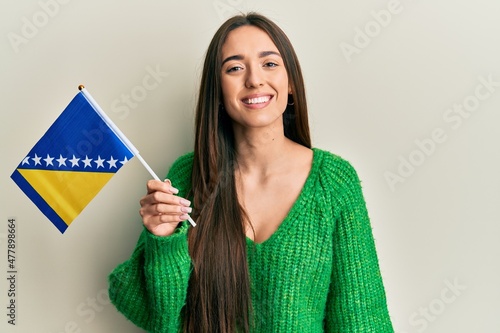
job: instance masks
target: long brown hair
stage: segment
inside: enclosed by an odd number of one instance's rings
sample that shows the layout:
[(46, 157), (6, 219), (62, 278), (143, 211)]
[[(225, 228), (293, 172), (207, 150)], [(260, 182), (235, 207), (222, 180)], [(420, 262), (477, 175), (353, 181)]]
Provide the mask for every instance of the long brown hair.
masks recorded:
[(234, 137), (231, 121), (223, 106), (223, 99), (221, 87), (222, 47), (229, 33), (233, 30), (246, 25), (258, 27), (267, 33), (280, 52), (286, 69), (293, 97), (283, 114), (284, 130), (285, 136), (294, 141), (307, 147), (311, 147), (305, 92), (300, 66), (294, 50), (288, 38), (278, 26), (264, 16), (254, 13), (229, 18), (216, 32), (208, 48), (204, 64), (196, 110), (194, 158), (192, 176), (192, 186), (190, 195), (193, 199), (193, 217), (198, 221), (198, 226), (189, 230), (188, 238), (190, 255), (193, 263), (193, 268), (189, 283), (187, 299), (183, 312), (183, 332), (219, 332), (223, 333), (248, 332), (251, 325), (251, 305), (250, 282), (247, 263), (247, 255), (245, 229), (245, 213), (238, 200), (234, 175), (236, 156)]

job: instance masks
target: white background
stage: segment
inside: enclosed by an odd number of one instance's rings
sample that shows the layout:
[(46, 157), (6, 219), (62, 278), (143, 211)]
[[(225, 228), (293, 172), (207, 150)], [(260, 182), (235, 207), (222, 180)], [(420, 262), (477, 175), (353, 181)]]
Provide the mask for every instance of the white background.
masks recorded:
[[(9, 333), (140, 332), (110, 305), (106, 293), (108, 272), (130, 255), (141, 229), (138, 201), (150, 176), (136, 158), (119, 172), (76, 219), (63, 236), (9, 178), (12, 172), (77, 92), (77, 85), (84, 85), (160, 176), (164, 175), (175, 158), (193, 148), (193, 111), (204, 52), (215, 30), (228, 16), (239, 11), (257, 10), (275, 20), (291, 38), (301, 62), (306, 82), (314, 146), (339, 154), (353, 164), (361, 177), (375, 236), (390, 312), (397, 333), (434, 332), (445, 333), (500, 332), (499, 241), (500, 161), (498, 124), (500, 120), (500, 2), (495, 0), (273, 1), (220, 0), (216, 1), (61, 1), (52, 0), (30, 1), (1, 0), (0, 23), (1, 76), (0, 81), (1, 111), (0, 220), (0, 331)], [(17, 262), (18, 266), (16, 327), (7, 324), (6, 236), (8, 216), (17, 218)], [(140, 96), (142, 82), (151, 70), (160, 72), (157, 87)], [(455, 105), (466, 110), (461, 117), (451, 109)], [(128, 108), (121, 96), (135, 96)], [(390, 172), (396, 181), (391, 184), (386, 178)], [(439, 135), (430, 142), (436, 129)]]

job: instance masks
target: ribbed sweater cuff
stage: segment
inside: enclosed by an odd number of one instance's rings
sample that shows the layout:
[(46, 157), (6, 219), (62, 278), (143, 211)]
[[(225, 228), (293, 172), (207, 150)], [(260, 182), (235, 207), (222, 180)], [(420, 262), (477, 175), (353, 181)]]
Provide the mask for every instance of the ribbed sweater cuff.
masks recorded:
[(190, 262), (187, 239), (187, 233), (177, 232), (169, 236), (157, 236), (147, 231), (147, 236), (145, 241), (146, 253), (151, 256), (155, 257), (156, 260), (165, 261), (172, 263), (176, 263), (181, 266), (186, 263)]

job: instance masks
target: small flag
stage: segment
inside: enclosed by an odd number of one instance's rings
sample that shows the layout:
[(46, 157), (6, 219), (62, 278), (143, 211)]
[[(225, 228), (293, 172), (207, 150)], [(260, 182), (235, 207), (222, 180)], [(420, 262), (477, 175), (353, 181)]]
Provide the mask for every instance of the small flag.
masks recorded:
[(14, 181), (57, 228), (63, 234), (68, 227), (118, 170), (134, 156), (136, 152), (135, 148), (125, 144), (113, 123), (94, 106), (92, 98), (89, 102), (88, 95), (80, 91), (21, 162), (11, 176)]

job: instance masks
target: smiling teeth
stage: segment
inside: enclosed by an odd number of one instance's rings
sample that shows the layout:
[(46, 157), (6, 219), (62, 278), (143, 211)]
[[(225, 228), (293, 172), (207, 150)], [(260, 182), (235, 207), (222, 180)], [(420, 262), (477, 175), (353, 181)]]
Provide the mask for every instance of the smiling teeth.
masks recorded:
[(246, 99), (245, 102), (247, 104), (255, 104), (264, 103), (270, 100), (270, 96), (262, 96), (264, 97), (259, 97), (250, 99)]

